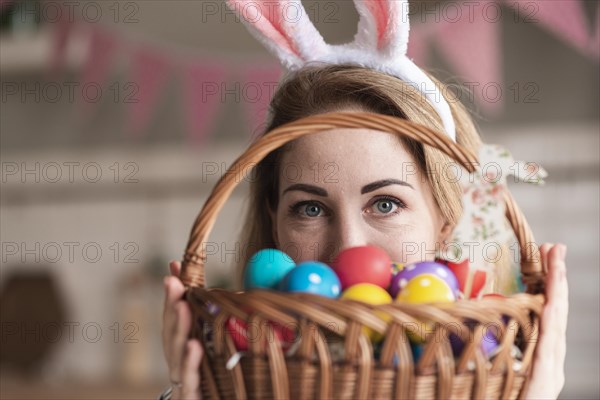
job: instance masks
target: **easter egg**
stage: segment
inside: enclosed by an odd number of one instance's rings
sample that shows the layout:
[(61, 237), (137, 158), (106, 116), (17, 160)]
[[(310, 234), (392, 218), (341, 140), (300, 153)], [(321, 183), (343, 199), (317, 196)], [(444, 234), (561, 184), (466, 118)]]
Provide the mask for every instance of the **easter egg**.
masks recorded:
[[(368, 283), (360, 283), (347, 288), (342, 294), (340, 298), (346, 300), (353, 300), (375, 305), (384, 304), (388, 304), (392, 302), (392, 299), (388, 292), (382, 288), (376, 285)], [(384, 336), (368, 327), (363, 326), (363, 331), (371, 340), (373, 342), (377, 343), (383, 339)], [(375, 310), (376, 315), (387, 321), (391, 318), (384, 313)]]
[[(503, 295), (498, 293), (487, 293), (489, 294), (484, 294), (482, 297), (482, 299), (497, 299), (502, 300), (506, 299), (506, 296)], [(510, 317), (507, 315), (502, 315), (502, 319), (505, 325), (509, 323)]]
[[(281, 346), (283, 351), (287, 351), (297, 339), (297, 334), (293, 330), (288, 327), (272, 321), (269, 321), (270, 326), (273, 328), (275, 339), (279, 342)], [(268, 338), (268, 340), (272, 340), (274, 338)]]
[(254, 254), (249, 260), (244, 271), (244, 287), (246, 290), (257, 289), (276, 289), (280, 281), (295, 265), (294, 261), (285, 253), (276, 249), (269, 248), (263, 249)]
[(220, 308), (218, 305), (211, 302), (207, 302), (206, 304), (206, 308), (209, 313), (214, 316), (215, 316), (219, 313), (220, 309)]
[(231, 337), (237, 350), (240, 351), (248, 351), (248, 340), (247, 323), (244, 321), (235, 317), (229, 317), (226, 323), (226, 331)]
[(407, 265), (397, 274), (393, 278), (389, 290), (391, 295), (395, 298), (398, 294), (408, 283), (412, 279), (417, 276), (424, 274), (428, 274), (436, 276), (444, 281), (456, 296), (458, 293), (459, 287), (457, 279), (449, 268), (442, 264), (430, 261), (425, 261)]
[(237, 350), (240, 351), (248, 351), (249, 345), (248, 347), (249, 340), (256, 341), (264, 339), (269, 340), (275, 340), (280, 343), (280, 344), (285, 352), (289, 349), (296, 339), (295, 333), (287, 327), (272, 321), (268, 321), (268, 323), (273, 329), (273, 335), (263, 337), (263, 335), (267, 335), (266, 327), (264, 325), (259, 327), (255, 326), (250, 329), (245, 321), (235, 317), (229, 317), (226, 323), (226, 331), (231, 337)]
[(359, 246), (348, 248), (340, 252), (334, 260), (332, 266), (339, 278), (342, 285), (342, 290), (359, 283), (370, 283), (385, 289), (389, 286), (392, 274), (390, 266), (392, 262), (388, 254), (381, 248), (374, 246)]
[[(421, 357), (424, 350), (424, 345), (411, 342), (410, 341), (411, 355), (412, 353), (413, 363), (416, 365), (419, 361)], [(394, 367), (398, 368), (400, 358), (399, 357), (397, 353), (394, 353), (393, 358), (393, 363)]]
[[(494, 333), (494, 329), (486, 329), (483, 336), (480, 344), (480, 348), (485, 356), (489, 358), (493, 356), (499, 347), (499, 343)], [(454, 356), (459, 357), (464, 349), (465, 345), (464, 341), (459, 338), (456, 334), (452, 333), (449, 337)]]
[(410, 343), (413, 359), (413, 361), (416, 365), (420, 359), (423, 353), (424, 347), (423, 345), (418, 344), (414, 343)]
[(335, 272), (330, 267), (323, 263), (316, 261), (307, 261), (299, 263), (295, 268), (291, 269), (281, 282), (279, 289), (286, 292), (299, 292), (310, 293), (332, 298), (337, 298), (341, 292), (341, 284)]
[[(427, 274), (423, 274), (412, 278), (400, 292), (395, 301), (413, 304), (434, 303), (446, 303), (455, 301), (455, 296), (453, 291), (442, 279), (435, 275)], [(428, 332), (432, 332), (432, 327), (430, 323), (426, 322), (422, 322), (419, 326), (415, 327), (424, 338)], [(409, 339), (416, 343), (422, 343), (424, 340), (415, 332), (407, 331)]]
[(413, 304), (433, 303), (442, 302), (453, 302), (456, 298), (452, 289), (447, 285), (445, 281), (435, 275), (429, 274), (423, 274), (415, 277), (409, 281), (399, 293), (396, 300)]
[[(466, 298), (476, 298), (486, 282), (486, 272), (482, 270), (471, 270), (468, 259), (456, 263), (451, 261), (438, 260), (438, 262), (444, 262), (454, 274), (458, 282), (459, 290), (464, 293)], [(471, 275), (471, 286), (470, 291), (466, 286), (470, 275)], [(470, 293), (465, 293), (467, 289)]]
[(488, 298), (501, 299), (505, 299), (506, 297), (504, 295), (496, 293), (488, 293), (483, 295), (482, 298)]

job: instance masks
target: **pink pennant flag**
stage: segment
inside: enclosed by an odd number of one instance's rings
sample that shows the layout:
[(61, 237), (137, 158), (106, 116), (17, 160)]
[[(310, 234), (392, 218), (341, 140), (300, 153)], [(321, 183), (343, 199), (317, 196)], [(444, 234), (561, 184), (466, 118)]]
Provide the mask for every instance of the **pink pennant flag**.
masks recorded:
[(1, 12), (4, 8), (5, 7), (14, 2), (14, 0), (0, 0), (0, 10)]
[(84, 64), (80, 82), (81, 88), (80, 102), (83, 108), (82, 112), (87, 117), (91, 112), (93, 106), (98, 104), (102, 98), (102, 94), (108, 90), (105, 86), (106, 80), (108, 76), (118, 47), (117, 38), (108, 32), (98, 28), (93, 28), (90, 33), (89, 52), (86, 60)]
[[(436, 42), (445, 58), (457, 72), (469, 91), (473, 93), (473, 98), (488, 115), (498, 115), (503, 109), (503, 78), (501, 53), (501, 35), (500, 30), (501, 26), (499, 20), (486, 20), (482, 12), (475, 12), (471, 14), (465, 11), (460, 19), (456, 21), (442, 21), (436, 31)], [(453, 101), (464, 100), (460, 98)]]
[(134, 50), (131, 61), (130, 74), (131, 84), (135, 85), (136, 92), (127, 105), (127, 128), (128, 132), (135, 136), (139, 136), (144, 132), (152, 118), (152, 112), (156, 107), (171, 68), (170, 62), (167, 56), (148, 48), (140, 48)]
[(411, 27), (410, 32), (410, 39), (408, 45), (407, 55), (417, 65), (422, 68), (428, 64), (431, 50), (431, 44), (430, 40), (435, 34), (437, 24), (420, 24)]
[[(535, 21), (546, 29), (554, 34), (566, 43), (574, 47), (584, 54), (589, 56), (589, 25), (586, 20), (583, 6), (581, 0), (527, 0), (527, 6), (531, 20)], [(521, 7), (523, 6), (513, 0), (505, 0), (507, 4), (513, 7)]]
[(268, 112), (268, 107), (283, 71), (277, 63), (246, 65), (239, 73), (242, 83), (241, 91), (242, 97), (242, 101), (251, 136), (254, 136), (261, 133), (260, 129), (264, 128)]
[(589, 51), (592, 57), (596, 59), (596, 60), (600, 59), (600, 4), (597, 9), (594, 34), (591, 38), (589, 46), (590, 46)]
[(184, 74), (185, 84), (184, 91), (187, 129), (189, 140), (195, 145), (200, 146), (204, 145), (210, 133), (215, 129), (215, 125), (219, 111), (223, 103), (222, 96), (224, 86), (227, 73), (227, 67), (225, 63), (213, 62), (205, 62), (199, 61), (186, 66)]
[(60, 5), (61, 18), (54, 23), (54, 40), (53, 47), (49, 62), (50, 62), (50, 76), (56, 76), (61, 72), (64, 67), (70, 37), (74, 27), (73, 23), (70, 20), (67, 7), (63, 4)]

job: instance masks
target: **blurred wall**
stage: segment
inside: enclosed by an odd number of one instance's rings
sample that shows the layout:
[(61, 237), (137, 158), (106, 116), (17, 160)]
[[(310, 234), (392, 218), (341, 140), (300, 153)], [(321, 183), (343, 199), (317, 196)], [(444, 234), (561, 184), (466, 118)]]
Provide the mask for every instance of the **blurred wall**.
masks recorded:
[[(48, 272), (58, 285), (69, 328), (46, 355), (40, 369), (26, 374), (3, 368), (3, 398), (85, 397), (87, 386), (108, 397), (149, 396), (167, 383), (160, 341), (160, 322), (162, 302), (161, 275), (167, 272), (167, 260), (180, 259), (193, 221), (217, 179), (251, 141), (242, 112), (243, 103), (229, 96), (222, 106), (215, 131), (203, 148), (188, 145), (182, 121), (176, 76), (170, 78), (148, 130), (141, 139), (126, 134), (122, 104), (103, 100), (90, 119), (81, 119), (81, 110), (65, 96), (54, 102), (5, 97), (0, 104), (0, 153), (3, 171), (0, 212), (2, 251), (1, 270), (2, 288), (15, 274)], [(538, 162), (550, 172), (545, 186), (511, 185), (511, 189), (529, 221), (538, 242), (565, 242), (568, 246), (568, 277), (571, 285), (566, 386), (562, 398), (595, 398), (599, 397), (600, 355), (598, 244), (599, 198), (599, 99), (598, 64), (567, 45), (535, 23), (515, 23), (511, 9), (505, 7), (501, 23), (506, 109), (499, 117), (478, 116), (484, 141), (505, 145), (517, 159)], [(109, 17), (100, 22), (128, 37), (162, 45), (178, 54), (189, 54), (226, 59), (235, 64), (272, 58), (218, 1), (208, 14), (209, 1), (139, 1), (134, 8), (136, 23), (115, 22)], [(49, 82), (43, 53), (49, 53), (53, 30), (44, 28), (36, 34), (0, 35), (0, 69), (2, 83), (34, 84)], [(207, 271), (208, 284), (226, 286), (231, 280), (236, 240), (244, 212), (247, 182), (242, 182), (221, 214), (210, 239), (220, 246)], [(303, 1), (326, 40), (332, 44), (351, 41), (358, 18), (351, 1)], [(45, 340), (26, 328), (3, 321), (3, 335), (21, 334), (22, 343)], [(457, 78), (440, 54), (436, 53), (427, 68), (448, 81)], [(514, 83), (521, 87), (529, 82), (536, 86), (535, 102), (525, 102), (522, 96), (515, 98), (508, 87)], [(64, 80), (79, 80), (82, 55), (76, 50)], [(55, 163), (62, 166), (63, 177), (55, 183), (45, 175)], [(116, 67), (109, 78), (110, 82), (127, 82), (126, 68)], [(112, 15), (111, 2), (96, 2), (107, 17)], [(597, 2), (584, 2), (590, 22)], [(89, 175), (99, 170), (102, 176), (95, 184)], [(67, 179), (66, 165), (73, 165), (73, 179)], [(116, 384), (122, 391), (109, 391)], [(15, 165), (19, 173), (9, 173)]]

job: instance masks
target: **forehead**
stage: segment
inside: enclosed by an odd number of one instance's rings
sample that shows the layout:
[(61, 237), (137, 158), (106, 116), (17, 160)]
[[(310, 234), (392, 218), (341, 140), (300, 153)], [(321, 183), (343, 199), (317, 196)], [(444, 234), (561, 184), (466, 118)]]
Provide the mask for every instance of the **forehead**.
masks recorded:
[(346, 195), (352, 193), (361, 193), (364, 187), (375, 182), (392, 179), (405, 182), (418, 191), (427, 190), (424, 177), (411, 154), (405, 147), (400, 138), (390, 133), (364, 129), (337, 129), (301, 137), (292, 143), (291, 149), (283, 154), (279, 171), (279, 195), (287, 188), (295, 184), (305, 184), (322, 187), (331, 194)]
[(289, 151), (285, 152), (281, 160), (283, 166), (314, 169), (335, 168), (343, 175), (356, 176), (357, 172), (366, 177), (370, 175), (379, 177), (383, 174), (400, 174), (402, 170), (411, 169), (416, 166), (414, 158), (405, 147), (399, 137), (389, 133), (365, 129), (336, 129), (302, 137), (294, 141)]

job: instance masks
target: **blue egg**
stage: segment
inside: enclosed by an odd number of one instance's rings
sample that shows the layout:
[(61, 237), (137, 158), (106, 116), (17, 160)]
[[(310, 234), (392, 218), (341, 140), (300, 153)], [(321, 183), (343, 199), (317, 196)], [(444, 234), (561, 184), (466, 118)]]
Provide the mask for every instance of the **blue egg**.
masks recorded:
[(338, 298), (341, 292), (341, 284), (339, 279), (331, 267), (323, 263), (315, 261), (306, 261), (299, 264), (289, 272), (281, 282), (280, 289), (286, 292), (299, 292), (310, 293), (332, 298)]
[(244, 286), (245, 290), (258, 289), (276, 289), (279, 283), (286, 274), (296, 266), (291, 257), (285, 253), (277, 249), (267, 248), (259, 251), (252, 256), (249, 260), (244, 271)]
[[(423, 345), (418, 344), (411, 342), (410, 343), (411, 351), (413, 359), (413, 364), (417, 364), (421, 357), (423, 353), (424, 348)], [(398, 354), (394, 352), (393, 357), (393, 359), (392, 359), (394, 367), (398, 367), (400, 359)]]

